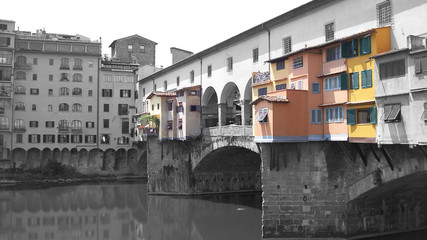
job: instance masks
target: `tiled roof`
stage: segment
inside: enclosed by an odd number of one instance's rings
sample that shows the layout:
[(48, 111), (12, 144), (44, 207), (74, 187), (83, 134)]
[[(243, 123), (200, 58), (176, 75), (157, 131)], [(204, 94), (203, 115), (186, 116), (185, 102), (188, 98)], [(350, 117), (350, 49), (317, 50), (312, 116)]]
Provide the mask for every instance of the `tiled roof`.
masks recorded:
[(289, 103), (289, 101), (286, 97), (280, 96), (273, 96), (261, 95), (263, 96), (259, 96), (257, 99), (250, 103), (251, 105), (255, 105), (259, 102), (261, 101), (265, 101), (279, 103)]
[(151, 99), (151, 97), (156, 96), (163, 96), (170, 97), (174, 97), (178, 96), (176, 94), (176, 92), (152, 92), (147, 98), (147, 99)]

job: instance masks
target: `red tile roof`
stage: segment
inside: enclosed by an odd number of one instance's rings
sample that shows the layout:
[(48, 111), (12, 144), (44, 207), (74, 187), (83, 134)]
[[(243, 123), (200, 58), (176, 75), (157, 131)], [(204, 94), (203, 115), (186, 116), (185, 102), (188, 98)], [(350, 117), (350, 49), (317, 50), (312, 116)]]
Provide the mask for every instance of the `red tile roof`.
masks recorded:
[(279, 103), (289, 103), (289, 101), (286, 97), (280, 96), (273, 96), (261, 95), (263, 96), (259, 96), (257, 99), (250, 103), (251, 105), (255, 105), (259, 102), (261, 101), (265, 101)]
[(148, 97), (147, 95), (147, 99), (151, 99), (154, 96), (158, 96), (162, 97), (163, 96), (170, 97), (174, 97), (178, 96), (176, 94), (176, 92), (152, 92)]

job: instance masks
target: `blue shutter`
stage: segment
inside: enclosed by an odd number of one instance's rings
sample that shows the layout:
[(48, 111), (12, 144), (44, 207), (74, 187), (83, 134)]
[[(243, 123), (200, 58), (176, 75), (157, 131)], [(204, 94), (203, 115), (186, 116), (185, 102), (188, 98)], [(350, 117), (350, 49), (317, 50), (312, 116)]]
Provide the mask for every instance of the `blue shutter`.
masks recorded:
[(371, 107), (370, 110), (370, 123), (372, 124), (376, 124), (377, 120), (377, 114), (376, 107)]
[(341, 83), (341, 90), (348, 90), (348, 74), (346, 73), (344, 73), (340, 75)]
[(367, 86), (367, 80), (366, 71), (362, 71), (361, 74), (361, 86), (362, 88), (366, 88)]
[(356, 123), (355, 109), (347, 109), (347, 125), (355, 125)]
[(351, 74), (351, 89), (359, 89), (359, 73), (357, 72), (355, 72)]
[[(370, 36), (362, 38), (359, 40), (361, 41), (360, 43), (360, 47), (361, 55), (370, 54), (371, 52), (371, 40)], [(363, 47), (361, 46), (363, 45)], [(363, 44), (362, 43), (363, 41)]]
[(370, 87), (372, 87), (372, 70), (368, 69), (370, 70), (366, 70), (367, 84), (368, 89)]
[(348, 54), (349, 42), (342, 42), (341, 45), (341, 57), (343, 58), (347, 58), (348, 56)]

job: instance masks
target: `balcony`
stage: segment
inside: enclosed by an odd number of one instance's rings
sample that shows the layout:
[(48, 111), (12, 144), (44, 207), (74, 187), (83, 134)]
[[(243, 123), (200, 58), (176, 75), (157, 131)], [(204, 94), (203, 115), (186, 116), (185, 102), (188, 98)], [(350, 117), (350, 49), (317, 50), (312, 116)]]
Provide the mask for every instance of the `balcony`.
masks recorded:
[(65, 126), (59, 126), (58, 128), (58, 132), (69, 132), (70, 128), (71, 127)]
[(252, 86), (260, 85), (263, 84), (271, 82), (270, 77), (270, 73), (268, 72), (256, 72), (258, 73), (253, 73), (252, 80)]
[(332, 60), (334, 61), (323, 62), (322, 67), (322, 75), (326, 75), (343, 72), (347, 71), (346, 60), (345, 58), (340, 58), (342, 59)]
[(30, 70), (32, 69), (32, 64), (28, 63), (23, 63), (15, 62), (15, 66), (13, 66), (17, 69)]
[(82, 133), (82, 129), (80, 128), (72, 128), (71, 131), (73, 133)]
[(60, 65), (60, 69), (63, 70), (69, 70), (70, 68), (70, 66), (68, 65)]
[(83, 70), (82, 66), (73, 66), (73, 70)]
[(26, 131), (26, 127), (24, 126), (14, 126), (13, 129), (14, 132), (25, 132)]

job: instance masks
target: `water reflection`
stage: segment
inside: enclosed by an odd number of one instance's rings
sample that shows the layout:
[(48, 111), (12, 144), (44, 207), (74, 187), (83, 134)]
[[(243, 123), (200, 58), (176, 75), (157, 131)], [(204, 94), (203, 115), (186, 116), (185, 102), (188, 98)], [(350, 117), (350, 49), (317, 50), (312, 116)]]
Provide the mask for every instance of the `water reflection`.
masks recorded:
[(155, 196), (147, 197), (146, 184), (137, 183), (122, 184), (106, 184), (54, 187), (45, 189), (29, 190), (0, 190), (0, 240), (49, 239), (108, 239), (171, 240), (246, 239), (261, 239), (261, 194), (231, 195), (194, 198)]

